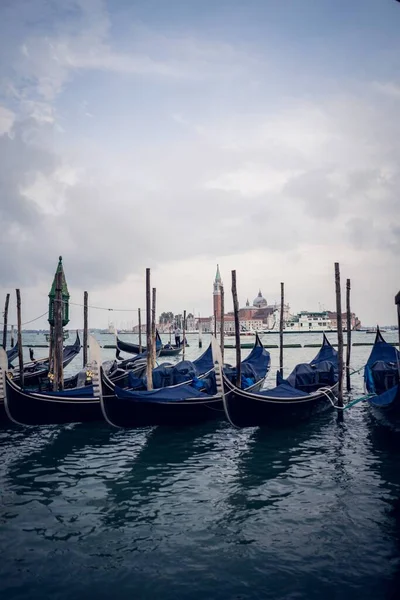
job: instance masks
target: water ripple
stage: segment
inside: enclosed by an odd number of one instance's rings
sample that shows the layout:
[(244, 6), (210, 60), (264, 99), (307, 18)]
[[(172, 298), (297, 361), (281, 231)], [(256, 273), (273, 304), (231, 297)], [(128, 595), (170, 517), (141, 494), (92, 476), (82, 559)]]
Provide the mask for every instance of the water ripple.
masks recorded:
[(0, 430), (0, 484), (1, 566), (0, 589), (3, 598), (84, 598), (88, 597), (153, 598), (158, 593), (167, 598), (305, 598), (394, 598), (399, 581), (400, 491), (399, 459), (400, 445), (372, 422), (366, 408), (348, 414), (343, 422), (338, 422), (334, 413), (321, 416), (311, 424), (277, 430), (234, 430), (223, 421), (192, 428), (150, 428), (134, 431), (118, 431), (101, 424)]

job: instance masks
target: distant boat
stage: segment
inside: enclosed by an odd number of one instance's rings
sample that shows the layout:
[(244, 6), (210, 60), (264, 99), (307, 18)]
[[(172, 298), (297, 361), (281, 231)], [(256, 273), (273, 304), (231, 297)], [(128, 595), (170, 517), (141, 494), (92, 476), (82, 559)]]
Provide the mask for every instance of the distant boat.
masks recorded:
[(365, 333), (370, 334), (375, 334), (379, 331), (382, 332), (386, 332), (386, 330), (384, 329), (372, 328), (365, 330)]

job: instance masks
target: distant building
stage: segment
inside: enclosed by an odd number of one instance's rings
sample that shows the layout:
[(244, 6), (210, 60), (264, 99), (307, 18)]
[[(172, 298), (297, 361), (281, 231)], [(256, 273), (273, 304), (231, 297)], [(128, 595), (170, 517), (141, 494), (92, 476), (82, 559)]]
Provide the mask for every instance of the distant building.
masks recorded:
[[(289, 320), (285, 322), (285, 328), (287, 331), (300, 332), (310, 331), (311, 332), (333, 331), (337, 330), (337, 313), (329, 311), (316, 312), (302, 311), (296, 315), (292, 316)], [(351, 315), (351, 329), (356, 330), (361, 328), (361, 323), (354, 312)], [(346, 329), (346, 312), (342, 316), (343, 329)]]
[[(244, 307), (239, 308), (239, 320), (241, 332), (257, 332), (278, 331), (280, 319), (280, 304), (275, 303), (269, 306), (260, 289), (251, 306), (248, 298)], [(284, 304), (283, 313), (284, 330), (296, 332), (313, 331), (332, 331), (337, 329), (337, 317), (336, 313), (329, 311), (316, 312), (302, 311), (295, 315), (290, 315), (290, 304)], [(198, 329), (205, 333), (220, 331), (221, 315), (221, 289), (223, 285), (218, 264), (213, 287), (213, 316), (196, 319)], [(228, 334), (233, 334), (235, 330), (233, 311), (224, 315), (224, 331)], [(351, 328), (356, 330), (361, 328), (361, 324), (354, 312), (351, 316)], [(346, 327), (346, 315), (342, 314), (343, 326)]]

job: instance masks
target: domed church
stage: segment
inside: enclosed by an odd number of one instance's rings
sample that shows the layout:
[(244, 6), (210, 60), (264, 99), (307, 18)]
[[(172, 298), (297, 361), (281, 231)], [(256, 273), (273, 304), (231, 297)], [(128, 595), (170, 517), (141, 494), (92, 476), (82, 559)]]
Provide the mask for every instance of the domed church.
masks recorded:
[(259, 290), (259, 292), (257, 296), (254, 300), (253, 303), (253, 307), (259, 308), (258, 309), (267, 307), (268, 305), (267, 301), (262, 295), (261, 290)]

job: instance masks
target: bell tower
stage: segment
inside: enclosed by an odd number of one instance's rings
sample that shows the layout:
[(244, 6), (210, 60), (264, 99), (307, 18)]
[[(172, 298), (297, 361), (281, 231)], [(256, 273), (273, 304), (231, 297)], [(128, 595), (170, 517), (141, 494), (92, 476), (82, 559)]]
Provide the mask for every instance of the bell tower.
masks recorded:
[(219, 265), (217, 265), (217, 269), (215, 279), (213, 286), (213, 314), (216, 320), (220, 322), (221, 316), (221, 292), (222, 282), (220, 273), (219, 269)]

